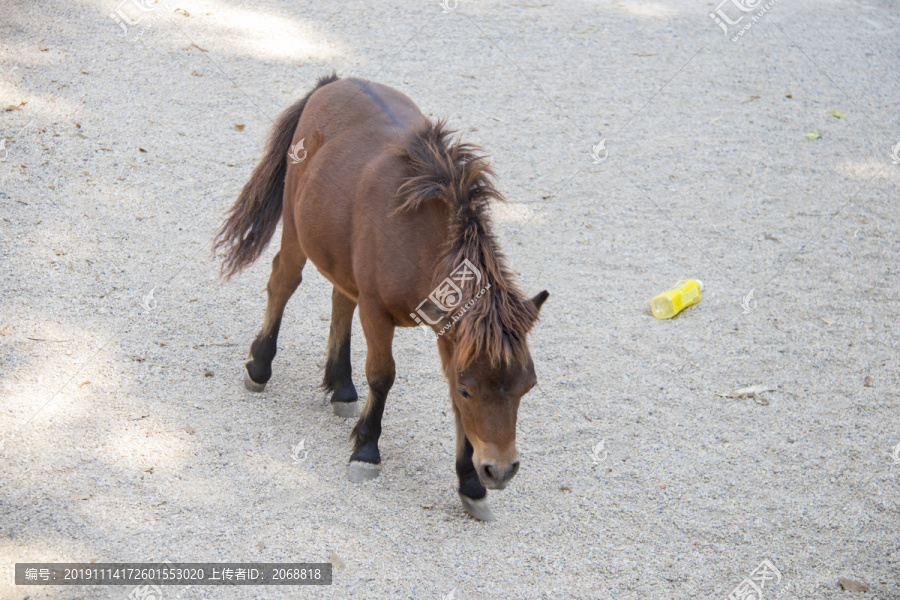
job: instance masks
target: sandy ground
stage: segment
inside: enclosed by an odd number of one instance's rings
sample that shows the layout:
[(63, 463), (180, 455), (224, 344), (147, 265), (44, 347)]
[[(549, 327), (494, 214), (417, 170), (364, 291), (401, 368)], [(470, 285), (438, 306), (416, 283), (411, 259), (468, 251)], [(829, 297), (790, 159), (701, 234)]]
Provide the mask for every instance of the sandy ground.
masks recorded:
[[(613, 1), (446, 2), (339, 2), (165, 0), (143, 13), (126, 4), (126, 32), (110, 17), (115, 1), (3, 1), (0, 10), (0, 87), (0, 154), (0, 599), (126, 598), (130, 587), (15, 587), (12, 565), (29, 561), (334, 561), (334, 586), (314, 588), (166, 588), (165, 598), (269, 598), (642, 599), (724, 598), (766, 559), (781, 577), (766, 584), (764, 598), (845, 598), (836, 581), (844, 576), (870, 585), (866, 598), (900, 598), (900, 419), (898, 164), (889, 155), (900, 138), (900, 9), (890, 1), (778, 1), (735, 42), (730, 39), (750, 16), (724, 34), (710, 16), (714, 3)], [(520, 473), (507, 490), (489, 494), (498, 522), (483, 524), (464, 515), (455, 492), (453, 424), (434, 342), (414, 330), (399, 331), (394, 345), (398, 376), (386, 409), (382, 477), (358, 487), (346, 480), (351, 422), (333, 416), (319, 389), (327, 333), (330, 286), (312, 267), (287, 309), (273, 380), (263, 395), (251, 395), (240, 384), (242, 362), (262, 319), (272, 248), (248, 272), (222, 287), (209, 248), (217, 224), (254, 167), (272, 119), (330, 69), (393, 85), (488, 149), (510, 203), (495, 210), (497, 234), (526, 291), (552, 294), (530, 339), (540, 387), (527, 396), (519, 414)], [(649, 313), (649, 299), (683, 276), (703, 279), (704, 299), (671, 321), (657, 321)], [(356, 385), (364, 390), (364, 344), (357, 321), (353, 335)], [(721, 394), (752, 383), (776, 387), (759, 398), (723, 398)], [(609, 156), (595, 164), (590, 150), (603, 139)], [(741, 13), (730, 3), (721, 7), (733, 20)]]

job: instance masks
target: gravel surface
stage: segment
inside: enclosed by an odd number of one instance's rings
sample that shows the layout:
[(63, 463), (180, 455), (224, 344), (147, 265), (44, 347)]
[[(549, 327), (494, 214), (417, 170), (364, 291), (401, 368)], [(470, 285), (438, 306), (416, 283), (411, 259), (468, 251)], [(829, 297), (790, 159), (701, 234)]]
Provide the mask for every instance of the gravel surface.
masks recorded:
[[(125, 599), (130, 587), (15, 587), (14, 562), (213, 561), (333, 561), (332, 587), (166, 587), (164, 598), (669, 599), (726, 597), (766, 559), (779, 571), (764, 589), (764, 598), (848, 598), (841, 576), (871, 586), (863, 598), (900, 599), (900, 450), (899, 167), (889, 155), (900, 138), (900, 13), (896, 2), (777, 0), (755, 24), (750, 12), (725, 35), (710, 16), (714, 2), (531, 0), (520, 2), (318, 2), (183, 0), (121, 6), (134, 26), (114, 22), (115, 1), (4, 0), (0, 13), (0, 274), (0, 599)], [(434, 342), (417, 330), (401, 330), (394, 340), (397, 376), (385, 413), (381, 477), (358, 487), (346, 479), (352, 422), (334, 416), (319, 390), (330, 312), (330, 284), (311, 268), (287, 308), (273, 377), (264, 394), (252, 395), (241, 386), (242, 362), (262, 321), (272, 248), (245, 274), (221, 286), (209, 245), (221, 217), (250, 174), (273, 118), (331, 69), (395, 86), (488, 150), (509, 204), (495, 208), (497, 234), (527, 293), (552, 292), (530, 340), (540, 382), (519, 412), (520, 473), (506, 490), (488, 494), (498, 521), (484, 524), (466, 517), (457, 498), (452, 414)], [(684, 276), (704, 280), (704, 299), (668, 322), (652, 318), (648, 300)], [(352, 336), (356, 386), (364, 390), (364, 343), (357, 319)], [(719, 395), (755, 383), (776, 388), (754, 398)], [(733, 20), (742, 13), (730, 2), (720, 8)]]

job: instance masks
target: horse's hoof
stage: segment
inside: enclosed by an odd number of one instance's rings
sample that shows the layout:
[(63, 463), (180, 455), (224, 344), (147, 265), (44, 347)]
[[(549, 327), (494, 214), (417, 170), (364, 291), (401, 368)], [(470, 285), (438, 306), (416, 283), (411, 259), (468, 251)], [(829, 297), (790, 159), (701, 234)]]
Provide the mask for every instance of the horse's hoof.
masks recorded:
[(246, 389), (252, 392), (257, 392), (255, 393), (263, 392), (266, 386), (266, 383), (258, 383), (254, 381), (250, 378), (249, 374), (245, 369), (243, 381)]
[(334, 414), (341, 417), (348, 418), (358, 417), (360, 413), (359, 402), (333, 402), (331, 403)]
[(375, 464), (359, 461), (350, 461), (348, 469), (349, 480), (354, 483), (362, 483), (366, 481), (372, 480), (378, 477), (380, 473), (380, 466)]
[(467, 513), (476, 519), (482, 521), (494, 521), (496, 519), (488, 504), (486, 495), (484, 498), (477, 500), (472, 499), (459, 493), (459, 497)]

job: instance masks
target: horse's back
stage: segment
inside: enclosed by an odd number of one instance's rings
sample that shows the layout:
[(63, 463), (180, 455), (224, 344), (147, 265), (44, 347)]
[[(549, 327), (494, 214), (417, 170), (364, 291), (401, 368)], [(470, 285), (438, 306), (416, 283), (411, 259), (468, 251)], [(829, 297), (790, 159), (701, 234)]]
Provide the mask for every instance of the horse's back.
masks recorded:
[(400, 91), (385, 85), (354, 78), (348, 78), (335, 81), (316, 90), (308, 100), (297, 126), (297, 133), (302, 137), (316, 131), (330, 142), (347, 134), (379, 138), (384, 142), (401, 140), (405, 132), (424, 124), (425, 118), (412, 100)]
[(441, 237), (440, 220), (421, 213), (412, 223), (409, 215), (394, 215), (398, 200), (397, 190), (408, 173), (396, 150), (413, 132), (426, 125), (427, 120), (412, 100), (397, 90), (381, 84), (351, 78), (338, 80), (319, 89), (310, 98), (297, 126), (293, 143), (303, 140), (309, 157), (300, 163), (289, 165), (285, 190), (285, 217), (291, 216), (304, 252), (322, 274), (354, 300), (361, 294), (378, 294), (386, 304), (406, 304), (397, 297), (408, 295), (422, 277), (422, 265), (426, 265), (425, 274), (430, 283), (431, 249)]

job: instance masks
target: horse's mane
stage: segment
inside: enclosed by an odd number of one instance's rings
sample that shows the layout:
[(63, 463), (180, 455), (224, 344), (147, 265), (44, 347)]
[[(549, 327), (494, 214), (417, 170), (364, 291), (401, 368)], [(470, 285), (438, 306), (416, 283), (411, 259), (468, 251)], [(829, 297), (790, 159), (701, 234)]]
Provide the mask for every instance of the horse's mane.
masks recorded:
[[(506, 201), (494, 185), (494, 175), (481, 148), (450, 137), (454, 132), (447, 129), (444, 121), (429, 122), (424, 127), (414, 132), (400, 148), (399, 155), (408, 164), (410, 175), (398, 189), (400, 201), (397, 211), (414, 211), (428, 201), (443, 201), (450, 210), (448, 239), (437, 260), (434, 281), (436, 286), (468, 259), (481, 273), (483, 278), (478, 286), (471, 283), (464, 287), (460, 307), (464, 306), (489, 284), (489, 288), (447, 332), (456, 344), (457, 367), (463, 369), (480, 356), (486, 356), (492, 366), (524, 362), (528, 355), (526, 336), (538, 317), (538, 310), (533, 302), (522, 294), (518, 287), (493, 234), (488, 209), (490, 200)], [(459, 308), (449, 313), (457, 315)]]

